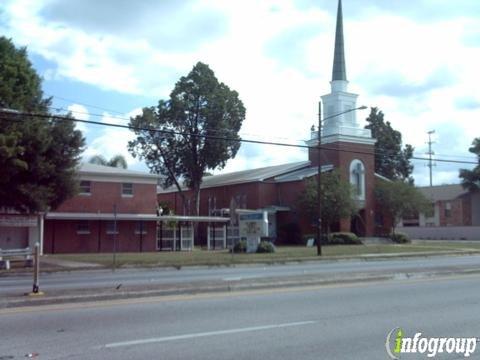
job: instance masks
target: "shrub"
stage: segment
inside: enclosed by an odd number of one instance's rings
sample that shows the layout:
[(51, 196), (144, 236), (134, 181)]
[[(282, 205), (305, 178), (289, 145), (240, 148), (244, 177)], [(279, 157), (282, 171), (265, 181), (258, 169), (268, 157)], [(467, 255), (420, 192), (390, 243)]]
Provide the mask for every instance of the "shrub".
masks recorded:
[(362, 243), (358, 237), (353, 233), (345, 232), (339, 232), (335, 233), (331, 233), (328, 238), (328, 244), (333, 245), (361, 245)]
[(410, 243), (411, 241), (408, 235), (404, 233), (399, 232), (397, 233), (392, 233), (390, 236), (391, 240), (395, 243), (400, 244)]
[(275, 252), (275, 248), (273, 244), (271, 242), (265, 241), (261, 241), (258, 246), (257, 251), (257, 253), (271, 253)]
[(234, 245), (233, 250), (234, 253), (244, 253), (246, 252), (247, 244), (245, 240), (242, 240), (240, 241)]

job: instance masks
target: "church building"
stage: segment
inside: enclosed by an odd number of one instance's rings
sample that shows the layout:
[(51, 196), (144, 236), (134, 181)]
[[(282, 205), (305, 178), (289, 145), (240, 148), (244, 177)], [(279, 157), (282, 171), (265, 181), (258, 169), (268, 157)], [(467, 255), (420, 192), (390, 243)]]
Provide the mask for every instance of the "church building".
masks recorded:
[[(305, 186), (305, 179), (317, 176), (319, 163), (323, 172), (337, 169), (343, 178), (351, 183), (355, 190), (354, 196), (358, 206), (358, 214), (350, 218), (342, 220), (331, 230), (353, 232), (360, 236), (372, 236), (377, 232), (375, 220), (374, 182), (382, 176), (375, 174), (374, 147), (376, 140), (372, 138), (370, 130), (362, 128), (357, 121), (356, 112), (358, 95), (348, 92), (348, 85), (344, 46), (342, 2), (339, 0), (336, 27), (334, 58), (330, 93), (322, 96), (319, 105), (323, 125), (319, 144), (318, 131), (313, 129), (306, 143), (309, 147), (308, 159), (302, 162), (279, 165), (205, 177), (201, 189), (200, 215), (218, 214), (229, 209), (233, 198), (238, 208), (268, 211), (269, 217), (269, 236), (280, 242), (291, 242), (292, 238), (315, 233), (317, 225), (302, 210), (298, 203), (298, 199)], [(158, 190), (158, 201), (167, 205), (178, 215), (189, 215), (193, 206), (192, 192), (186, 191), (186, 204), (175, 187)], [(381, 221), (376, 217), (379, 227)]]

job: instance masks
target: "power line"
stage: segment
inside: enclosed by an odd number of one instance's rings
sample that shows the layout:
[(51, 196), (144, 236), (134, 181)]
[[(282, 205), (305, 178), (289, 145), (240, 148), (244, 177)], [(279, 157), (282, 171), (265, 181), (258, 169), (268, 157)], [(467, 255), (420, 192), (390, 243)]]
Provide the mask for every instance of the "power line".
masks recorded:
[[(84, 120), (66, 117), (67, 116), (52, 115), (23, 112), (7, 109), (0, 109), (0, 114), (4, 114), (35, 117), (48, 119), (61, 120), (75, 122), (126, 129), (136, 131), (142, 131), (153, 132), (171, 135), (187, 136), (207, 139), (211, 140), (232, 141), (243, 143), (247, 143), (298, 148), (313, 149), (318, 149), (318, 146), (313, 146), (297, 144), (285, 143), (268, 141), (264, 141), (248, 139), (231, 138), (213, 135), (193, 134), (192, 133), (169, 130), (151, 128), (137, 127), (127, 125), (107, 123), (90, 120)], [(388, 155), (373, 151), (373, 152), (333, 148), (322, 145), (319, 149), (367, 155)], [(442, 159), (436, 159), (437, 162), (478, 165), (478, 163), (473, 161), (466, 161)], [(429, 158), (414, 156), (411, 159), (427, 161), (430, 159)], [(17, 119), (8, 119), (12, 121)]]

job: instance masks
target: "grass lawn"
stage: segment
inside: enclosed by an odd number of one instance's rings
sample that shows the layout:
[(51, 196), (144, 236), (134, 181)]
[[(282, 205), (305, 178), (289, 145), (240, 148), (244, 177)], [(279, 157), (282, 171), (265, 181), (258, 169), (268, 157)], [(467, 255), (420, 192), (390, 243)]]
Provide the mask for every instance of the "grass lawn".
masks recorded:
[[(176, 267), (200, 265), (224, 265), (254, 263), (270, 263), (290, 261), (299, 261), (325, 259), (341, 257), (354, 257), (359, 255), (390, 254), (408, 253), (417, 254), (423, 252), (447, 253), (458, 251), (480, 251), (480, 244), (445, 242), (439, 242), (432, 244), (380, 245), (360, 245), (326, 246), (322, 247), (323, 255), (320, 259), (316, 254), (316, 248), (310, 248), (299, 246), (285, 246), (277, 247), (277, 252), (270, 254), (231, 254), (227, 250), (217, 251), (208, 251), (199, 249), (189, 252), (160, 252), (138, 253), (117, 253), (116, 258), (117, 266), (147, 266)], [(95, 263), (109, 267), (112, 263), (112, 253), (104, 253), (100, 254), (46, 255), (50, 258), (82, 262)]]

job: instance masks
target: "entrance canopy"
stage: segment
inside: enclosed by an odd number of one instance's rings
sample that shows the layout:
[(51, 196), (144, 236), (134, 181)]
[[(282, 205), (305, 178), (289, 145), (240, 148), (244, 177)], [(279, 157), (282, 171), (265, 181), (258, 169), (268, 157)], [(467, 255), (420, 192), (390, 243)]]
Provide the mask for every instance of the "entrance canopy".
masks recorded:
[(130, 214), (120, 213), (116, 214), (110, 213), (72, 213), (52, 212), (46, 214), (45, 218), (49, 220), (100, 220), (111, 221), (115, 220), (120, 221), (156, 221), (169, 222), (173, 221), (196, 222), (203, 222), (207, 223), (212, 222), (220, 222), (225, 223), (230, 221), (230, 218), (220, 217), (198, 216), (183, 216), (171, 215), (159, 216), (155, 214)]

